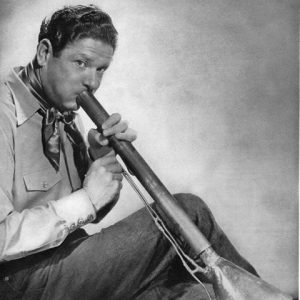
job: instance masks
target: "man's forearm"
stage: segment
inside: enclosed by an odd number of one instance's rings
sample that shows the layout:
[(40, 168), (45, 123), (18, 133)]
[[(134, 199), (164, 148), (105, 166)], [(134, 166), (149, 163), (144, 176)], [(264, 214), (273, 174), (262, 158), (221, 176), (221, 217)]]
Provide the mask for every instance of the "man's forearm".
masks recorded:
[(95, 210), (92, 204), (88, 198), (84, 190), (80, 190), (67, 196), (55, 201), (51, 201), (46, 205), (37, 206), (33, 208), (26, 209), (21, 212), (14, 211), (7, 216), (0, 224), (0, 262), (16, 259), (35, 253), (43, 251), (60, 245), (68, 235), (71, 232), (95, 219)]

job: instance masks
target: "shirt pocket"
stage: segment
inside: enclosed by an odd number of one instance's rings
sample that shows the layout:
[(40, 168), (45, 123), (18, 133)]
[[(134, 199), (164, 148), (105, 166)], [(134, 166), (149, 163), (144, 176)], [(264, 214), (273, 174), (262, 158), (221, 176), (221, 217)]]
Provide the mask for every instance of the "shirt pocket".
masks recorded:
[(27, 191), (43, 191), (45, 192), (49, 190), (59, 182), (62, 178), (62, 177), (60, 173), (55, 171), (54, 168), (49, 168), (49, 169), (37, 171), (23, 175), (23, 177), (25, 185)]

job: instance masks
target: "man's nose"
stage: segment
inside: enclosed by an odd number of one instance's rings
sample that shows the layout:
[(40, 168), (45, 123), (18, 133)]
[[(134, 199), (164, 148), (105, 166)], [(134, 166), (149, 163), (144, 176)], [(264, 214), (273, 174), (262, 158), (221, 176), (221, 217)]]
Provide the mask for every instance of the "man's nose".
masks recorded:
[(102, 76), (99, 75), (97, 71), (90, 71), (86, 76), (84, 80), (84, 84), (88, 89), (92, 91), (96, 91), (99, 87), (101, 82)]

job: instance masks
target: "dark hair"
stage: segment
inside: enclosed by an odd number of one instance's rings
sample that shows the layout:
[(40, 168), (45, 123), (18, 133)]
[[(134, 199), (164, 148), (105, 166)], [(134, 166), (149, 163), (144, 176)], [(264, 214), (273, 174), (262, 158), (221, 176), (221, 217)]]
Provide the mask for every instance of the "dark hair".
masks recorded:
[(45, 38), (49, 39), (53, 48), (53, 55), (58, 57), (60, 51), (64, 49), (66, 45), (81, 38), (91, 38), (99, 40), (111, 46), (115, 50), (117, 43), (117, 31), (115, 28), (109, 15), (94, 5), (85, 6), (81, 5), (75, 6), (67, 6), (53, 13), (53, 15), (48, 19), (45, 18), (41, 24), (38, 42)]

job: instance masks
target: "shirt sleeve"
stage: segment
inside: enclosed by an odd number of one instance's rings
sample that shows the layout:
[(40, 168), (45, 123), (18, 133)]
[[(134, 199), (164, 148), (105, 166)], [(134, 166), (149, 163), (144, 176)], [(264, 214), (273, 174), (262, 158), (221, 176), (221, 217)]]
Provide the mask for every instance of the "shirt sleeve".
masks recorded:
[(71, 194), (56, 201), (51, 201), (44, 205), (38, 206), (18, 212), (13, 210), (9, 215), (4, 218), (0, 224), (0, 262), (19, 258), (58, 246), (62, 243), (69, 233), (86, 224), (89, 223), (95, 219), (95, 210), (85, 191), (79, 190)]
[(60, 199), (54, 199), (45, 205), (41, 205), (27, 209), (19, 212), (14, 209), (13, 202), (14, 151), (14, 126), (12, 120), (14, 118), (9, 115), (9, 110), (0, 108), (0, 110), (8, 112), (0, 114), (0, 215), (0, 262), (12, 260), (23, 257), (58, 246), (62, 243), (69, 233), (86, 224), (94, 220), (96, 216), (95, 209), (86, 192), (82, 189)]

